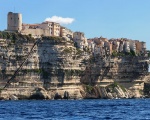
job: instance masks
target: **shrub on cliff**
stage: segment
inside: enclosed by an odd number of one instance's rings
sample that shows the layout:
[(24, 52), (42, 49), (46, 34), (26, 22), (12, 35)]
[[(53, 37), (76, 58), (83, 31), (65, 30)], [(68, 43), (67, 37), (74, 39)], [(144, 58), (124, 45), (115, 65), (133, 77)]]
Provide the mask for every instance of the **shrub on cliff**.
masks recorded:
[(132, 56), (136, 56), (136, 53), (132, 50), (130, 50), (130, 52)]
[(82, 55), (83, 51), (78, 48), (76, 50), (76, 55)]
[(42, 39), (45, 40), (50, 40), (54, 42), (58, 42), (65, 41), (65, 39), (61, 37), (48, 36), (42, 36)]
[(89, 93), (91, 93), (93, 89), (93, 86), (89, 85), (86, 85), (86, 91)]
[(115, 87), (120, 87), (121, 88), (123, 92), (127, 92), (126, 91), (125, 87), (116, 82), (113, 83), (107, 87), (109, 88), (113, 91), (111, 92), (114, 92)]
[(116, 51), (113, 51), (112, 54), (113, 57), (117, 57), (118, 55)]
[(67, 54), (71, 54), (74, 50), (70, 47), (69, 48), (65, 48), (63, 51), (63, 53)]
[(13, 40), (13, 42), (16, 40), (27, 40), (32, 41), (35, 39), (33, 38), (32, 37), (27, 35), (23, 35), (20, 33), (16, 32), (12, 32), (0, 31), (0, 38), (3, 39), (8, 39)]
[(149, 58), (150, 56), (150, 51), (147, 51), (148, 55)]

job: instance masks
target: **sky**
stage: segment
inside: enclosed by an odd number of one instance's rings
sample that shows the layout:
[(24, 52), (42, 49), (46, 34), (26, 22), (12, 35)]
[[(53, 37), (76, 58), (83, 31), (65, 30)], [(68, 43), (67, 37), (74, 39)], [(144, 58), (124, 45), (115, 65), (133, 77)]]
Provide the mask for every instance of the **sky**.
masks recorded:
[(101, 36), (109, 39), (112, 38), (127, 38), (135, 40), (145, 41), (147, 45), (147, 49), (150, 49), (150, 41), (149, 43), (150, 37), (150, 0), (0, 0), (0, 29), (1, 31), (7, 28), (7, 13), (10, 12), (21, 13), (23, 17), (23, 23), (40, 23), (46, 20), (53, 20), (59, 22), (64, 26), (70, 29), (75, 32), (75, 31), (79, 31), (84, 32), (86, 37), (89, 38), (99, 37)]

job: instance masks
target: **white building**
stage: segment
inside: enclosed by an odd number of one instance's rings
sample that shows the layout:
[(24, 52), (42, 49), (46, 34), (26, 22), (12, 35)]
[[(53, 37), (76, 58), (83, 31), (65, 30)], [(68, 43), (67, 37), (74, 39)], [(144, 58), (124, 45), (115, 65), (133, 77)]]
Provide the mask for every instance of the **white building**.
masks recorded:
[(81, 49), (86, 48), (84, 47), (88, 46), (88, 43), (86, 38), (85, 37), (83, 32), (74, 32), (73, 35), (73, 41), (77, 43), (77, 47), (79, 47)]
[(130, 52), (130, 45), (129, 41), (125, 41), (124, 46), (124, 51), (126, 52)]
[(61, 26), (60, 32), (60, 36), (62, 37), (66, 37), (64, 38), (68, 39), (66, 38), (73, 39), (73, 32), (69, 29), (65, 27)]
[(90, 40), (86, 40), (88, 41), (88, 47), (91, 52), (94, 53), (95, 45), (96, 45), (94, 41)]
[(120, 42), (116, 40), (115, 40), (112, 42), (113, 46), (116, 46), (114, 47), (116, 52), (120, 51), (119, 50)]
[(120, 41), (119, 52), (123, 52), (124, 41)]
[(136, 44), (134, 40), (129, 40), (129, 42), (130, 50), (134, 51), (136, 54)]

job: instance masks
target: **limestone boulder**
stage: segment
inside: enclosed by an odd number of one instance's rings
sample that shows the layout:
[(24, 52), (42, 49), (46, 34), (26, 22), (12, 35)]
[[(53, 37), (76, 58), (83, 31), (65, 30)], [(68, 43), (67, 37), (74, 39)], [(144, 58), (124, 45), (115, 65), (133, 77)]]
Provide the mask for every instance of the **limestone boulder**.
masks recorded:
[(1, 91), (0, 96), (0, 100), (9, 100), (9, 95), (7, 91)]
[(18, 100), (18, 97), (15, 95), (10, 95), (9, 99), (12, 100)]

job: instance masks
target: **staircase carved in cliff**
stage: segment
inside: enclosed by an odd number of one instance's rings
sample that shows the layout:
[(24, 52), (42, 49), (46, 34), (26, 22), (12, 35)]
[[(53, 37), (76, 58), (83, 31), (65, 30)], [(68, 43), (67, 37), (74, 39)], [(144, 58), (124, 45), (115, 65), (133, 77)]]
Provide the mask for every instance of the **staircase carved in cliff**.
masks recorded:
[(26, 58), (25, 59), (20, 65), (14, 73), (10, 79), (8, 79), (8, 80), (4, 87), (2, 88), (4, 89), (8, 86), (13, 79), (15, 79), (16, 76), (23, 66), (24, 64), (28, 59), (33, 51), (34, 47), (40, 42), (40, 40), (36, 40), (38, 41), (35, 41), (29, 53), (28, 53)]

